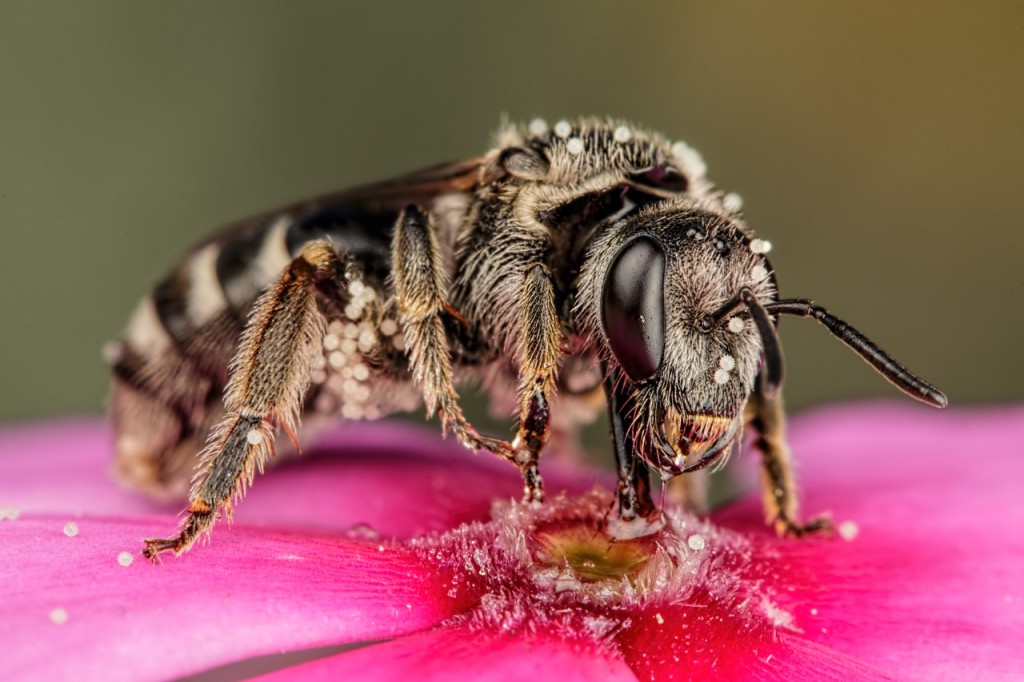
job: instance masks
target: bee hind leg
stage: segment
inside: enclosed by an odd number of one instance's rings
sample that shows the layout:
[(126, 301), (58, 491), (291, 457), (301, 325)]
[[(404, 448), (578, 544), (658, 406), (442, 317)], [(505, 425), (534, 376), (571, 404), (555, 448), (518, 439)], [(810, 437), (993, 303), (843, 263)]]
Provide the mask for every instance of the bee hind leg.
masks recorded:
[(798, 506), (790, 452), (785, 440), (785, 418), (780, 396), (766, 397), (760, 389), (755, 389), (747, 403), (747, 421), (758, 433), (755, 444), (762, 454), (762, 473), (766, 522), (774, 527), (778, 535), (799, 537), (818, 532), (831, 532), (832, 526), (830, 519), (824, 516), (816, 517), (806, 522), (798, 522)]
[(312, 362), (324, 337), (325, 319), (317, 305), (319, 299), (329, 298), (321, 291), (335, 289), (345, 276), (345, 265), (326, 241), (308, 243), (276, 282), (257, 300), (238, 346), (224, 398), (225, 416), (212, 431), (199, 458), (186, 517), (178, 534), (171, 538), (147, 540), (144, 555), (154, 561), (166, 550), (179, 555), (189, 549), (198, 538), (209, 534), (222, 511), (230, 516), (232, 503), (239, 499), (272, 452), (273, 436), (278, 427), (294, 433), (303, 398), (309, 383)]

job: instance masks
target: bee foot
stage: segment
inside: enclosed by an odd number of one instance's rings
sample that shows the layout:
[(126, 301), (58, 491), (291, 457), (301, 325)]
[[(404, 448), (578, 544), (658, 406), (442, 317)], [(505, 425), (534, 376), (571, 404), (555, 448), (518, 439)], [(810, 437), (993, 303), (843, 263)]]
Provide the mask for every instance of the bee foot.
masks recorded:
[(831, 519), (826, 516), (818, 516), (806, 522), (801, 523), (783, 516), (774, 521), (774, 526), (777, 533), (780, 537), (804, 537), (813, 534), (831, 535), (833, 531), (833, 525)]
[(173, 538), (151, 539), (145, 539), (145, 547), (141, 553), (154, 564), (159, 564), (159, 555), (164, 552), (172, 552), (177, 555), (182, 551), (183, 547), (182, 539), (179, 535)]
[(615, 513), (608, 519), (606, 530), (608, 536), (616, 540), (630, 540), (654, 534), (662, 530), (665, 525), (664, 515), (659, 511), (648, 517), (637, 515), (627, 519)]

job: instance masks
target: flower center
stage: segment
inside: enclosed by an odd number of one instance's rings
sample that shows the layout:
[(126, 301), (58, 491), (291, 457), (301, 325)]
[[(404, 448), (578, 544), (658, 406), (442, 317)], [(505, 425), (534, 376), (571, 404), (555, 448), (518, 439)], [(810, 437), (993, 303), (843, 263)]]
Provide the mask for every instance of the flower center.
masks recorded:
[(777, 604), (775, 590), (765, 587), (766, 574), (773, 568), (757, 555), (750, 541), (737, 533), (719, 528), (682, 510), (667, 510), (662, 525), (646, 528), (647, 534), (621, 539), (607, 532), (613, 499), (611, 493), (596, 491), (578, 498), (560, 496), (537, 508), (513, 502), (495, 504), (490, 523), (469, 523), (443, 534), (412, 541), (418, 553), (450, 579), (449, 597), (465, 607), (452, 621), (487, 632), (554, 631), (565, 637), (605, 643), (652, 621), (660, 627), (694, 618), (726, 623), (731, 631), (764, 631), (766, 638), (774, 627), (796, 629), (791, 615)]
[(610, 537), (600, 528), (585, 520), (570, 523), (560, 522), (543, 523), (534, 529), (532, 544), (533, 556), (538, 566), (567, 569), (582, 582), (593, 582), (605, 580), (633, 579), (638, 571), (648, 562), (657, 547), (653, 536), (627, 540), (616, 540)]

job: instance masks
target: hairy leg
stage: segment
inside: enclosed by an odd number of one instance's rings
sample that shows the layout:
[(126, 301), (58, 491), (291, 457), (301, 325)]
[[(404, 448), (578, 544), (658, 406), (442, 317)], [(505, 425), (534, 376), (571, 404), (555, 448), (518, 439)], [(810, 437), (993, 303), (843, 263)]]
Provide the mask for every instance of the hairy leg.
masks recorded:
[(514, 451), (509, 443), (479, 434), (467, 421), (460, 407), (454, 384), (450, 345), (444, 325), (444, 316), (449, 310), (444, 272), (432, 225), (428, 215), (416, 207), (410, 205), (399, 217), (392, 244), (392, 257), (395, 294), (407, 347), (413, 380), (422, 392), (428, 415), (438, 413), (444, 430), (455, 434), (460, 443), (474, 450), (487, 450), (514, 462)]
[(516, 461), (524, 477), (525, 495), (527, 501), (543, 501), (543, 483), (538, 471), (539, 453), (550, 437), (550, 407), (557, 379), (558, 363), (561, 353), (561, 332), (551, 280), (546, 268), (538, 263), (526, 268), (519, 306), (520, 315), (519, 324), (519, 427), (514, 442)]
[(755, 444), (762, 454), (762, 476), (764, 488), (764, 505), (767, 523), (772, 524), (779, 535), (802, 536), (809, 533), (830, 530), (832, 525), (826, 517), (818, 517), (804, 523), (798, 521), (798, 506), (790, 452), (785, 440), (785, 418), (780, 395), (768, 398), (755, 388), (747, 404), (747, 419), (758, 434)]
[(311, 362), (322, 341), (326, 322), (317, 307), (318, 284), (342, 281), (345, 274), (345, 266), (326, 241), (310, 242), (272, 286), (260, 297), (255, 305), (233, 361), (224, 400), (225, 416), (212, 431), (201, 454), (190, 496), (188, 514), (178, 535), (172, 538), (147, 540), (144, 554), (154, 561), (162, 551), (171, 551), (178, 555), (187, 550), (201, 536), (210, 532), (222, 510), (230, 515), (232, 503), (238, 499), (271, 454), (274, 434), (278, 426), (291, 435), (297, 426), (301, 404), (309, 383)]

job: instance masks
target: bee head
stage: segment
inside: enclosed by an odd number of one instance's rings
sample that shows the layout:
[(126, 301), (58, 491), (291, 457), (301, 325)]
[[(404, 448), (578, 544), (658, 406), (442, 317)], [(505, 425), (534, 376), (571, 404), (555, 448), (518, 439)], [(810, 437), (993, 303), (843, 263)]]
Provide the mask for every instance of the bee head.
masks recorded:
[[(781, 362), (773, 325), (763, 307), (776, 300), (776, 285), (764, 253), (765, 242), (751, 239), (739, 220), (712, 206), (683, 200), (654, 203), (606, 228), (592, 242), (579, 283), (577, 309), (589, 323), (591, 338), (596, 339), (608, 366), (628, 398), (630, 434), (639, 455), (668, 476), (707, 464), (727, 452), (740, 430), (745, 404), (761, 371), (763, 383), (781, 380)], [(761, 312), (767, 327), (757, 322)]]

